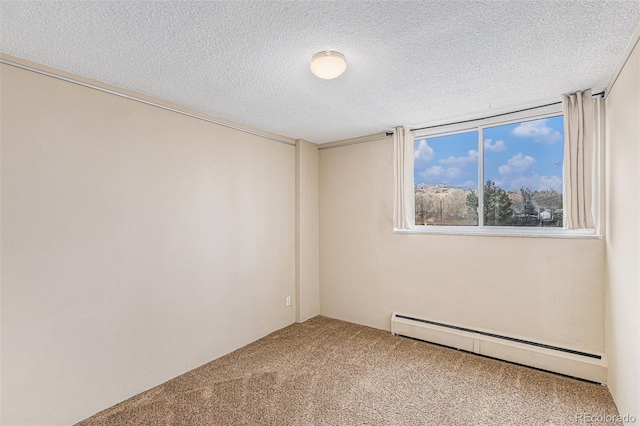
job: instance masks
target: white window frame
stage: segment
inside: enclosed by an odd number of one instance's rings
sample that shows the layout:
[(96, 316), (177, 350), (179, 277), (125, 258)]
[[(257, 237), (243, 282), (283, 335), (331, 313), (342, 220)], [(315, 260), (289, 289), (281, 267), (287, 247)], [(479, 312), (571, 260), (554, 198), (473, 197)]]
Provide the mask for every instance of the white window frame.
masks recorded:
[[(505, 114), (498, 116), (445, 125), (440, 125), (425, 129), (414, 131), (415, 140), (476, 131), (478, 132), (478, 225), (458, 226), (415, 225), (410, 229), (395, 229), (395, 233), (411, 233), (434, 234), (498, 236), (569, 238), (603, 238), (593, 229), (567, 229), (566, 224), (562, 228), (540, 227), (490, 226), (484, 226), (483, 204), (484, 200), (484, 130), (488, 128), (522, 122), (554, 117), (562, 115), (562, 105), (558, 103), (553, 105)], [(410, 187), (416, 187), (413, 179), (414, 173), (411, 173)], [(565, 191), (563, 189), (563, 205)], [(415, 223), (415, 215), (412, 222)]]

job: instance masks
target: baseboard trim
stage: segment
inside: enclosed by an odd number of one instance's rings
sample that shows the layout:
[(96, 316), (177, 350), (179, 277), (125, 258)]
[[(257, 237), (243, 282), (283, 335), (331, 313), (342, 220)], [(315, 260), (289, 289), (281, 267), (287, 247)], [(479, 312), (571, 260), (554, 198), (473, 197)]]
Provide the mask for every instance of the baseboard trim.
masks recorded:
[(606, 358), (602, 353), (590, 353), (539, 342), (531, 341), (511, 336), (497, 334), (455, 325), (442, 323), (412, 316), (400, 314), (393, 312), (391, 319), (391, 334), (403, 336), (434, 343), (498, 359), (599, 383), (605, 384), (607, 375)]

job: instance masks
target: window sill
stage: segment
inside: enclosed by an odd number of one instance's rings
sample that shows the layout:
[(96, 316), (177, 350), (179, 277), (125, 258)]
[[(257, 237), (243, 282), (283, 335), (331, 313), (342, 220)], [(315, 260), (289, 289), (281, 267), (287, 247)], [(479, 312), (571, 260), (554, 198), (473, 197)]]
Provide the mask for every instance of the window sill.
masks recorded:
[(402, 229), (394, 228), (394, 233), (401, 234), (421, 234), (444, 235), (480, 236), (503, 237), (546, 238), (571, 239), (603, 239), (602, 235), (597, 235), (594, 229), (569, 230), (560, 228), (536, 228), (486, 227), (480, 228), (476, 226), (417, 226), (410, 229)]

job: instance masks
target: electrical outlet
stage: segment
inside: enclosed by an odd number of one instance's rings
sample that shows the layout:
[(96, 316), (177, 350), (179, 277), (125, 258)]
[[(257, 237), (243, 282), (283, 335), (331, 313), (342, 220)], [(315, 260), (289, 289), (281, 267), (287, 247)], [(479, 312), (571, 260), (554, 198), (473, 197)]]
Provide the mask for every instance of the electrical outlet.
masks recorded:
[(286, 306), (290, 306), (291, 304), (291, 298), (292, 297), (288, 296), (286, 298)]

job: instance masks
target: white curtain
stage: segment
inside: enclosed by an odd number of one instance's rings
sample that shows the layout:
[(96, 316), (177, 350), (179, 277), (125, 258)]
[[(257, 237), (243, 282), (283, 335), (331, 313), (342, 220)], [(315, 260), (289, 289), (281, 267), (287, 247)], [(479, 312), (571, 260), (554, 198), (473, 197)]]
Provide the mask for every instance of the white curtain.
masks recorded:
[(415, 208), (414, 193), (413, 168), (414, 164), (414, 136), (410, 129), (403, 127), (396, 127), (393, 135), (394, 145), (394, 164), (395, 186), (394, 211), (394, 227), (397, 229), (409, 229), (414, 227), (414, 212)]
[(594, 123), (593, 103), (591, 89), (571, 95), (562, 95), (562, 102), (564, 118), (565, 142), (565, 155), (563, 173), (565, 226), (570, 229), (594, 228), (593, 198)]

